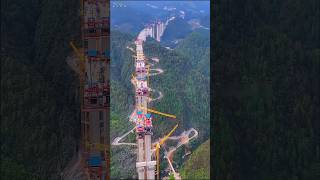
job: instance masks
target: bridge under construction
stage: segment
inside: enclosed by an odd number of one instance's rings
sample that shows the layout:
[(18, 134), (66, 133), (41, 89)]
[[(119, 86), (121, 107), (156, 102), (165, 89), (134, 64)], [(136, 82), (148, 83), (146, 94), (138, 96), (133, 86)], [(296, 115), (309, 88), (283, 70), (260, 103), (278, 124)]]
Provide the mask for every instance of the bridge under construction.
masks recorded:
[(82, 169), (86, 177), (74, 175), (65, 176), (65, 179), (93, 179), (95, 180), (110, 179), (109, 168), (109, 148), (108, 144), (110, 144), (109, 135), (110, 97), (110, 82), (109, 78), (110, 58), (110, 51), (109, 44), (110, 40), (109, 17), (109, 1), (105, 0), (80, 0), (81, 6), (81, 19), (82, 41), (82, 50), (77, 49), (73, 42), (69, 42), (79, 59), (80, 94), (81, 110), (81, 137), (82, 137), (79, 150), (79, 160), (78, 161), (81, 167), (74, 167), (70, 169)]
[[(143, 43), (145, 40), (147, 35), (146, 31), (142, 31), (138, 36), (135, 42), (136, 47), (135, 70), (135, 76), (133, 76), (135, 89), (136, 93), (135, 96), (136, 100), (135, 105), (135, 109), (134, 113), (138, 115), (134, 118), (129, 120), (134, 123), (136, 127), (137, 141), (137, 157), (136, 166), (138, 177), (138, 179), (155, 179), (157, 174), (157, 179), (160, 179), (160, 163), (159, 165), (160, 157), (160, 147), (165, 141), (173, 132), (178, 126), (177, 124), (170, 133), (163, 139), (157, 143), (155, 148), (155, 152), (153, 151), (154, 147), (152, 145), (151, 139), (153, 129), (152, 120), (152, 115), (149, 113), (154, 113), (172, 118), (176, 118), (176, 116), (170, 114), (164, 113), (148, 108), (149, 97), (151, 88), (149, 88), (148, 83), (149, 78), (150, 74), (150, 65), (148, 65), (147, 58), (145, 58), (143, 51)], [(181, 179), (177, 175), (176, 179)]]
[[(109, 44), (110, 40), (109, 17), (109, 2), (105, 0), (81, 0), (81, 18), (82, 40), (82, 49), (77, 49), (73, 42), (69, 42), (79, 59), (79, 69), (81, 108), (81, 140), (78, 157), (78, 161), (67, 172), (63, 179), (96, 179), (94, 180), (110, 179), (110, 159), (109, 146), (110, 142), (109, 137), (110, 97), (110, 82), (109, 78), (110, 58), (110, 49)], [(169, 137), (177, 128), (178, 124), (163, 138), (152, 144), (153, 126), (153, 113), (171, 118), (176, 119), (176, 116), (148, 108), (148, 103), (162, 98), (164, 94), (149, 87), (149, 76), (162, 74), (163, 70), (159, 68), (155, 69), (150, 69), (154, 64), (148, 62), (143, 52), (143, 44), (147, 36), (153, 37), (160, 41), (160, 37), (163, 32), (165, 27), (158, 22), (157, 31), (151, 30), (149, 25), (140, 32), (135, 42), (135, 50), (131, 49), (135, 53), (135, 72), (133, 73), (131, 81), (135, 88), (135, 108), (128, 121), (133, 124), (134, 128), (120, 137), (114, 139), (111, 145), (129, 145), (137, 147), (137, 155), (136, 166), (138, 179), (160, 179), (160, 149), (167, 139), (176, 140), (180, 140), (180, 136)], [(197, 132), (192, 138), (188, 139), (188, 135), (182, 137), (187, 139), (168, 153), (167, 158), (170, 169), (176, 179), (181, 179), (179, 175), (174, 169), (171, 158), (175, 149), (197, 136)], [(136, 133), (136, 143), (124, 143), (120, 141), (131, 133)], [(159, 92), (159, 97), (152, 99), (150, 96), (151, 92)], [(160, 62), (157, 58), (154, 62)], [(167, 24), (173, 17), (166, 22)], [(155, 37), (154, 32), (157, 32)]]
[[(151, 92), (157, 91), (149, 87), (149, 76), (158, 75), (164, 72), (161, 68), (151, 69), (154, 64), (148, 62), (148, 58), (144, 57), (143, 46), (144, 42), (148, 36), (155, 38), (149, 26), (146, 26), (138, 35), (135, 41), (135, 50), (129, 47), (126, 47), (130, 50), (135, 53), (135, 71), (132, 76), (131, 82), (135, 89), (135, 108), (129, 118), (129, 122), (133, 124), (135, 127), (120, 137), (117, 137), (113, 140), (112, 145), (128, 145), (137, 147), (137, 153), (136, 168), (138, 176), (138, 179), (160, 179), (160, 151), (161, 145), (165, 143), (166, 140), (180, 140), (184, 137), (184, 141), (179, 142), (177, 146), (168, 152), (166, 157), (170, 169), (176, 179), (181, 179), (180, 175), (174, 169), (172, 162), (172, 157), (175, 150), (182, 145), (188, 143), (192, 139), (198, 135), (197, 131), (193, 129), (185, 132), (180, 136), (169, 137), (178, 128), (178, 124), (165, 136), (153, 144), (152, 139), (153, 131), (157, 129), (153, 127), (153, 114), (165, 116), (172, 119), (176, 119), (175, 115), (157, 111), (148, 107), (148, 103), (152, 101), (161, 99), (164, 95), (158, 90), (159, 95), (160, 96), (154, 99), (150, 97)], [(136, 143), (129, 143), (119, 142), (129, 134), (136, 132)], [(189, 134), (194, 131), (194, 134), (190, 139)], [(153, 58), (154, 62), (159, 62), (159, 59)], [(158, 71), (155, 73), (149, 73), (152, 71)]]

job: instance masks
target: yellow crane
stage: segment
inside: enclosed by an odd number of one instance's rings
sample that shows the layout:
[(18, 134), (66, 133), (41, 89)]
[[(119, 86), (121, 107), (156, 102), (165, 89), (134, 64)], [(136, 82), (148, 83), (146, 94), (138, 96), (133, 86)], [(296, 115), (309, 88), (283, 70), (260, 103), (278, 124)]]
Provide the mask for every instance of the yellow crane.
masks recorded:
[(176, 116), (174, 115), (173, 115), (161, 112), (157, 111), (153, 109), (146, 108), (142, 106), (139, 106), (139, 108), (146, 110), (149, 112), (150, 112), (161, 115), (168, 117), (174, 118), (175, 120)]
[(85, 58), (75, 46), (72, 41), (69, 43), (72, 48), (80, 60), (79, 63), (80, 73), (80, 77), (82, 78), (84, 77), (82, 77), (85, 70), (84, 64), (85, 60)]
[(105, 144), (97, 143), (91, 143), (87, 141), (85, 144), (87, 148), (93, 147), (92, 148), (102, 151), (106, 149), (107, 148), (109, 148), (109, 145)]
[(161, 145), (165, 142), (172, 133), (177, 129), (178, 125), (178, 123), (169, 133), (168, 135), (167, 135), (156, 144), (156, 153), (157, 169), (157, 179), (160, 180), (160, 156), (159, 158), (160, 154), (160, 149)]
[(81, 110), (83, 107), (83, 96), (84, 80), (85, 64), (85, 58), (75, 46), (72, 41), (69, 43), (72, 48), (80, 60), (79, 63), (79, 68), (80, 90), (80, 94)]
[[(79, 59), (79, 73), (80, 87), (79, 92), (80, 102), (80, 106), (82, 110), (83, 108), (83, 102), (84, 104), (83, 99), (84, 93), (83, 95), (84, 89), (84, 83), (85, 79), (84, 81), (85, 64), (85, 59), (84, 54), (83, 56), (73, 43), (71, 40), (70, 43), (69, 43), (72, 48), (78, 57)], [(83, 138), (84, 141), (86, 138), (84, 133), (83, 136), (84, 140)]]

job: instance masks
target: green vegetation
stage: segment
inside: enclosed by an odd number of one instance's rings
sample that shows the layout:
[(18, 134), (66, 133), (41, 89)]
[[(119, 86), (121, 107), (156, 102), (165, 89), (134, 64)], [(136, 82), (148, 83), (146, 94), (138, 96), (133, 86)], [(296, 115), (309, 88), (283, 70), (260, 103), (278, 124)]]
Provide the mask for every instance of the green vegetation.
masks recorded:
[[(110, 135), (111, 140), (116, 137), (120, 136), (128, 131), (134, 127), (128, 122), (128, 117), (133, 110), (134, 98), (134, 94), (130, 80), (132, 72), (134, 72), (133, 64), (134, 60), (132, 52), (126, 48), (133, 40), (133, 36), (126, 34), (119, 33), (118, 31), (113, 31), (115, 32), (111, 32), (111, 59), (112, 59), (110, 71), (111, 79), (111, 103), (111, 112)], [(126, 179), (131, 178), (135, 173), (135, 164), (134, 149), (133, 147), (121, 146), (119, 147), (115, 146), (111, 146), (111, 177), (116, 179), (122, 178)], [(129, 138), (124, 141), (128, 142)]]
[(179, 40), (184, 38), (190, 33), (192, 32), (191, 27), (187, 22), (186, 20), (179, 17), (177, 17), (168, 24), (161, 39), (162, 42), (160, 43), (170, 46), (174, 46), (174, 43), (171, 41)]
[(212, 173), (217, 180), (257, 180), (282, 180), (286, 179), (303, 180), (320, 179), (319, 110), (319, 76), (320, 72), (319, 21), (314, 17), (319, 17), (319, 1), (286, 0), (284, 1), (253, 1), (241, 2), (237, 1), (216, 3), (214, 11), (219, 15), (214, 18), (215, 24), (219, 24), (215, 35), (216, 39), (213, 45), (216, 59), (212, 62), (214, 89), (214, 126), (213, 155), (214, 169)]
[(169, 180), (175, 180), (174, 176), (175, 175), (171, 174), (170, 173)]
[(181, 169), (180, 172), (182, 179), (210, 179), (210, 140), (207, 140), (196, 149), (190, 156), (190, 157), (185, 163)]
[(68, 44), (71, 39), (79, 36), (78, 1), (44, 1), (40, 0), (30, 1), (13, 0), (9, 1), (1, 1), (1, 127), (1, 179), (59, 179), (60, 173), (74, 153), (79, 137), (80, 128), (79, 119), (80, 112), (77, 92), (78, 86), (78, 81), (77, 77), (68, 66), (64, 60), (71, 51)]
[[(163, 69), (164, 73), (158, 76), (154, 76), (150, 77), (150, 87), (154, 89), (159, 90), (165, 95), (160, 101), (156, 101), (150, 104), (151, 107), (160, 111), (177, 115), (177, 120), (166, 118), (156, 114), (154, 124), (156, 128), (154, 132), (154, 138), (161, 137), (170, 131), (176, 123), (180, 123), (180, 126), (177, 130), (176, 134), (180, 133), (188, 128), (193, 127), (199, 131), (199, 137), (192, 145), (193, 149), (203, 142), (208, 139), (209, 135), (209, 78), (208, 70), (209, 62), (209, 53), (206, 53), (201, 56), (189, 57), (182, 54), (193, 54), (190, 50), (190, 46), (196, 47), (193, 43), (203, 36), (196, 34), (190, 34), (190, 36), (181, 46), (180, 50), (171, 51), (166, 49), (154, 40), (149, 39), (144, 45), (144, 52), (147, 57), (157, 57), (161, 60), (159, 64), (155, 63), (155, 67), (159, 67)], [(134, 71), (133, 64), (134, 62), (133, 53), (125, 47), (129, 46), (136, 47), (132, 44), (134, 37), (114, 30), (111, 34), (111, 49), (112, 47), (111, 57), (113, 60), (111, 64), (111, 108), (112, 114), (117, 114), (112, 118), (111, 129), (111, 138), (115, 138), (116, 134), (121, 135), (133, 127), (128, 122), (128, 117), (133, 110), (134, 106), (134, 90), (132, 84), (130, 83), (131, 75)], [(133, 151), (130, 157), (128, 154), (123, 155), (125, 150), (115, 146), (112, 150), (112, 168), (121, 171), (114, 174), (113, 178), (131, 178), (135, 173), (135, 165), (134, 167), (135, 157)], [(198, 41), (205, 42), (196, 44), (201, 52), (207, 51), (209, 38), (206, 38), (206, 42), (202, 39)], [(174, 164), (181, 165), (184, 160), (179, 156)], [(166, 167), (166, 161), (161, 161), (161, 167)], [(121, 161), (124, 155), (127, 161)], [(198, 53), (197, 48), (193, 53)], [(207, 66), (202, 66), (205, 62)], [(130, 170), (131, 174), (127, 173)]]

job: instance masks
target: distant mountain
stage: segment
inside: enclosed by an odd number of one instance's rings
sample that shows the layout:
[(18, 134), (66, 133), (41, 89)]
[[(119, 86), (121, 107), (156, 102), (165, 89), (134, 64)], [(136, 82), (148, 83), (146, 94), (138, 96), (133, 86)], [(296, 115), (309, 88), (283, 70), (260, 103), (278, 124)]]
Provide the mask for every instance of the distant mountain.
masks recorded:
[[(210, 2), (208, 1), (174, 1), (168, 0), (170, 1), (121, 1), (121, 2), (124, 6), (132, 8), (136, 10), (142, 11), (155, 15), (159, 13), (160, 12), (164, 13), (165, 12), (171, 12), (184, 11), (188, 14), (190, 14), (190, 17), (194, 16), (205, 15), (209, 15), (210, 13)], [(113, 3), (119, 3), (119, 1), (113, 1)]]
[(161, 39), (162, 43), (166, 46), (173, 47), (175, 47), (176, 43), (177, 45), (179, 41), (184, 38), (192, 31), (191, 27), (186, 20), (179, 17), (171, 21), (170, 22), (166, 28), (163, 35)]
[[(193, 32), (198, 32), (199, 36), (200, 35), (205, 37), (203, 38), (210, 38), (209, 34), (210, 32), (210, 17), (208, 16), (201, 16), (196, 18), (188, 20), (185, 18), (180, 17), (176, 17), (174, 20), (170, 21), (165, 30), (163, 35), (161, 39), (161, 44), (162, 44), (171, 48), (175, 48), (177, 46), (186, 38)], [(205, 44), (205, 45), (209, 47), (208, 43)], [(193, 41), (193, 39), (192, 39), (188, 41)], [(207, 39), (208, 42), (210, 41)]]
[(138, 11), (130, 7), (126, 7), (120, 6), (122, 7), (113, 7), (111, 11), (111, 24), (112, 28), (116, 30), (120, 30), (123, 32), (129, 33), (134, 35), (144, 28), (144, 24), (145, 24), (153, 19), (153, 17), (147, 13), (143, 11)]
[(180, 17), (187, 21), (194, 18), (201, 19), (210, 16), (209, 5), (209, 1), (146, 1), (112, 1), (111, 6), (111, 21), (112, 29), (117, 30), (128, 33), (135, 34), (146, 24), (153, 22), (157, 20), (166, 21), (170, 17)]

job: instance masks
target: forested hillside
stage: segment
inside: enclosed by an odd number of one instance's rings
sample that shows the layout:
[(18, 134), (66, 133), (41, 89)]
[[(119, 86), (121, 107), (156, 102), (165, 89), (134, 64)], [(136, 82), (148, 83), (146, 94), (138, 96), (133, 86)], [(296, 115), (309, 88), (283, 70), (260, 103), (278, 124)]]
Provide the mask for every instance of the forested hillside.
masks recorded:
[(190, 59), (190, 61), (193, 67), (193, 69), (198, 70), (202, 73), (208, 78), (210, 75), (210, 68), (207, 67), (210, 63), (210, 40), (209, 42), (210, 36), (210, 32), (211, 31), (207, 30), (198, 29), (189, 34), (184, 40), (179, 43), (175, 49), (177, 51), (182, 55)]
[(278, 180), (290, 179), (297, 180), (309, 180), (320, 179), (320, 151), (319, 80), (320, 75), (319, 18), (319, 1), (315, 0), (305, 1), (301, 0), (281, 1), (222, 1), (216, 4), (214, 10), (218, 16), (212, 19), (218, 25), (214, 36), (216, 39), (213, 44), (216, 59), (212, 62), (214, 87), (213, 108), (214, 114), (213, 155), (214, 169), (213, 176), (218, 180), (267, 180), (271, 179)]
[(68, 44), (70, 40), (78, 38), (80, 34), (80, 25), (78, 13), (79, 1), (74, 0), (68, 1), (54, 1), (36, 0), (32, 1), (12, 0), (10, 1), (1, 1), (1, 179), (59, 179), (60, 173), (74, 153), (80, 135), (79, 108), (79, 102), (77, 93), (78, 85), (78, 78), (64, 61), (71, 50)]
[[(161, 60), (159, 64), (155, 63), (155, 67), (159, 67), (163, 69), (164, 73), (160, 75), (150, 77), (150, 87), (162, 92), (164, 96), (160, 101), (156, 101), (150, 104), (151, 107), (160, 111), (177, 115), (178, 119), (176, 120), (165, 118), (161, 116), (155, 115), (154, 127), (156, 127), (153, 138), (160, 137), (167, 133), (176, 123), (180, 123), (180, 127), (177, 130), (176, 135), (187, 129), (193, 127), (199, 131), (199, 137), (190, 145), (193, 149), (209, 138), (209, 75), (201, 71), (201, 66), (191, 61), (202, 61), (194, 59), (181, 55), (184, 53), (183, 49), (175, 51), (167, 50), (154, 40), (148, 39), (144, 46), (144, 52), (148, 58), (157, 57)], [(134, 106), (134, 96), (133, 87), (130, 81), (131, 75), (134, 71), (133, 65), (134, 61), (133, 54), (130, 50), (125, 47), (129, 46), (134, 47), (133, 41), (134, 37), (122, 33), (114, 30), (111, 34), (111, 46), (112, 50), (111, 55), (112, 60), (111, 71), (111, 106), (112, 110), (111, 129), (111, 138), (115, 138), (117, 134), (120, 135), (134, 127), (128, 123), (128, 116), (133, 110)], [(117, 178), (130, 178), (135, 172), (135, 160), (134, 151), (128, 152), (130, 148), (118, 147), (112, 147), (112, 171), (112, 177)], [(186, 41), (184, 46), (187, 50), (191, 46), (190, 41)], [(184, 160), (180, 157), (177, 158), (177, 164), (181, 165)], [(209, 63), (209, 53), (202, 57), (203, 59), (207, 58), (206, 63)], [(160, 167), (166, 167), (165, 160)], [(199, 45), (199, 49), (203, 49), (207, 48)], [(128, 139), (134, 140), (134, 135)], [(128, 175), (128, 171), (132, 173)], [(207, 42), (204, 46), (208, 45)]]
[(178, 17), (171, 21), (170, 21), (165, 30), (163, 35), (161, 39), (162, 43), (166, 44), (169, 46), (175, 46), (174, 41), (183, 39), (184, 38), (192, 31), (191, 28), (191, 27), (187, 22), (186, 20), (179, 17)]
[[(134, 60), (132, 52), (125, 47), (129, 46), (133, 39), (133, 36), (115, 31), (111, 31), (111, 65), (110, 69), (111, 83), (111, 93), (110, 97), (111, 109), (111, 113), (110, 134), (111, 142), (116, 137), (120, 136), (128, 131), (134, 127), (128, 123), (128, 115), (132, 112), (133, 108), (134, 100), (134, 93), (130, 81), (131, 74), (134, 70), (133, 65)], [(110, 169), (112, 178), (131, 178), (135, 172), (135, 164), (134, 149), (130, 147), (120, 146), (111, 146), (111, 167)]]
[(210, 160), (209, 162), (210, 156), (210, 140), (207, 140), (196, 149), (190, 156), (189, 160), (187, 160), (181, 169), (181, 173), (180, 173), (183, 179), (189, 180), (202, 179), (200, 180), (210, 179)]

